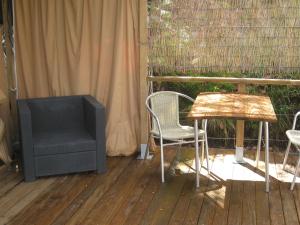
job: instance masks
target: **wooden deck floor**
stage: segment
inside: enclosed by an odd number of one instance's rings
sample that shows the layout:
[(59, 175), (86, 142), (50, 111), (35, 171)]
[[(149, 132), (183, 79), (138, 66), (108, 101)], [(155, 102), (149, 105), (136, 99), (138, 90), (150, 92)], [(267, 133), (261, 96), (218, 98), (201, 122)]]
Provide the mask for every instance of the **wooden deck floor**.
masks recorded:
[[(233, 163), (233, 151), (211, 151), (211, 159), (212, 175), (208, 177), (205, 168), (201, 169), (201, 189), (195, 190), (195, 175), (193, 167), (193, 151), (187, 150), (183, 152), (180, 164), (174, 160), (175, 151), (166, 150), (166, 159), (167, 176), (165, 185), (160, 183), (160, 171), (158, 154), (152, 161), (138, 161), (131, 157), (124, 158), (118, 157), (108, 159), (108, 172), (103, 175), (91, 173), (45, 178), (40, 179), (32, 183), (24, 183), (20, 174), (8, 170), (4, 167), (0, 167), (0, 224), (32, 225), (63, 224), (78, 224), (82, 225), (97, 224), (126, 224), (130, 225), (139, 224), (159, 224), (163, 225), (172, 224), (229, 225), (272, 225), (293, 225), (299, 224), (300, 210), (300, 184), (297, 184), (293, 192), (289, 191), (289, 183), (292, 178), (292, 174), (281, 170), (281, 165), (283, 156), (279, 153), (272, 153), (270, 158), (271, 190), (270, 194), (264, 193), (264, 165), (261, 161), (258, 170), (254, 166), (254, 151), (247, 152), (247, 163), (243, 165)], [(291, 159), (290, 164), (294, 163), (295, 159)]]

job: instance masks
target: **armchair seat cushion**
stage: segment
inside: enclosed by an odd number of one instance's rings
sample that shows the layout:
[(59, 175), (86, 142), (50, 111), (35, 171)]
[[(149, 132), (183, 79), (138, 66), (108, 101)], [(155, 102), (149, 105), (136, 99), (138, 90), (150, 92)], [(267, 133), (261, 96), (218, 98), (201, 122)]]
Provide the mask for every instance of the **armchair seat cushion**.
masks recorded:
[[(178, 127), (174, 127), (165, 129), (162, 130), (162, 135), (163, 139), (171, 141), (182, 140), (192, 138), (196, 137), (195, 136), (194, 131), (194, 127), (186, 126), (176, 126)], [(198, 129), (198, 136), (201, 137), (205, 134), (205, 131), (200, 129), (199, 131)], [(152, 130), (151, 133), (157, 137), (159, 137), (159, 131)]]
[(96, 140), (92, 138), (90, 134), (86, 130), (82, 129), (83, 130), (63, 130), (52, 132), (45, 132), (33, 134), (33, 142), (34, 154), (38, 156), (42, 155), (46, 155), (61, 154), (74, 152), (91, 151), (95, 151), (96, 147)]

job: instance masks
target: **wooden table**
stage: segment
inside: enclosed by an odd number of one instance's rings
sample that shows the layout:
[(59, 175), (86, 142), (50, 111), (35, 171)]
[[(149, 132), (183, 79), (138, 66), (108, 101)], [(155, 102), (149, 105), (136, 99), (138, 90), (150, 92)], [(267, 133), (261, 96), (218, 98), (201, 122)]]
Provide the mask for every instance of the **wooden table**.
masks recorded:
[[(194, 120), (195, 133), (196, 165), (196, 186), (199, 187), (199, 162), (198, 131), (198, 119), (210, 119), (227, 118), (245, 120), (260, 121), (257, 153), (259, 153), (261, 147), (262, 129), (264, 123), (265, 131), (265, 168), (266, 191), (269, 192), (269, 122), (277, 122), (277, 118), (272, 105), (270, 98), (266, 96), (253, 95), (236, 93), (200, 93), (197, 97), (188, 115), (188, 117)], [(259, 160), (259, 154), (257, 154), (257, 164)]]

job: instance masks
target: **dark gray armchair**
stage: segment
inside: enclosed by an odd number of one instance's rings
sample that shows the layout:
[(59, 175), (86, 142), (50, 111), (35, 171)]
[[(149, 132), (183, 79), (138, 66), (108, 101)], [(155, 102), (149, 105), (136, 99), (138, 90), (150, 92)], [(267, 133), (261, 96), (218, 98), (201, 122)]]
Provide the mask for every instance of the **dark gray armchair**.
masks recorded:
[(20, 130), (22, 153), (22, 158), (25, 181), (34, 181), (37, 177), (44, 176), (95, 170), (99, 173), (105, 172), (106, 168), (105, 126), (105, 108), (91, 96), (67, 96), (63, 97), (56, 97), (42, 98), (22, 100), (18, 100), (18, 107)]

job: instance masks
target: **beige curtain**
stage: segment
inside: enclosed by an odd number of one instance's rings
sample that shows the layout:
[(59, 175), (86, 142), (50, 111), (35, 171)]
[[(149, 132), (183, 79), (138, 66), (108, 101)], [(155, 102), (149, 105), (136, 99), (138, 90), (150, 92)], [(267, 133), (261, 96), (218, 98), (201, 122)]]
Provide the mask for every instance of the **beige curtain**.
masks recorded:
[(106, 106), (107, 114), (107, 127), (106, 131), (107, 141), (107, 152), (109, 156), (124, 155), (129, 155), (135, 152), (138, 146), (139, 130), (139, 77), (138, 70), (139, 66), (138, 45), (138, 0), (24, 0), (15, 2), (15, 28), (16, 62), (20, 97), (26, 98), (37, 97), (82, 94), (91, 94)]

